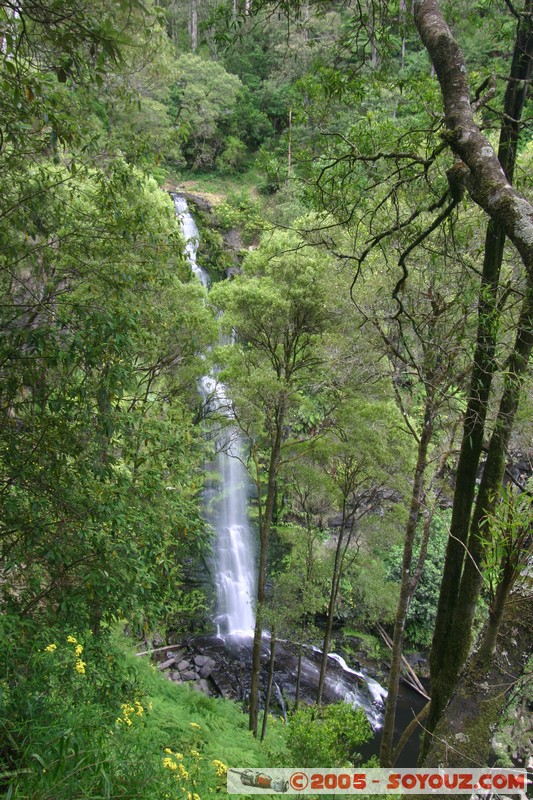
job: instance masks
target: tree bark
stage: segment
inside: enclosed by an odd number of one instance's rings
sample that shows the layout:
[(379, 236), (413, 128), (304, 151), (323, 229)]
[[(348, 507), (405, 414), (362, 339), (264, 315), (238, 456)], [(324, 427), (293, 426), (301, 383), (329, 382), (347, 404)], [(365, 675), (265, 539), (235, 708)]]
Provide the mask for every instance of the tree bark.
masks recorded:
[(423, 426), (418, 447), (418, 451), (413, 483), (409, 515), (405, 533), (400, 592), (396, 613), (392, 645), (391, 661), (388, 684), (388, 690), (380, 752), (380, 766), (385, 767), (393, 766), (392, 751), (397, 702), (399, 687), (404, 633), (408, 609), (416, 588), (417, 581), (413, 580), (412, 569), (414, 543), (424, 494), (424, 480), (427, 462), (428, 450), (433, 430), (433, 397), (427, 396)]
[[(446, 137), (451, 149), (469, 169), (467, 188), (472, 199), (497, 223), (501, 226), (520, 254), (527, 272), (531, 273), (533, 269), (533, 207), (523, 196), (512, 187), (489, 141), (480, 130), (474, 119), (470, 98), (470, 90), (464, 56), (443, 17), (438, 0), (415, 0), (414, 7), (415, 24), (432, 61), (441, 88), (447, 132)], [(531, 26), (530, 4), (528, 0), (524, 19)]]
[[(487, 661), (475, 653), (469, 659), (454, 695), (436, 728), (425, 764), (431, 766), (456, 767), (488, 764), (492, 736), (511, 693), (522, 676), (527, 663), (523, 653), (530, 654), (533, 648), (533, 605), (530, 597), (515, 594), (511, 596), (506, 606), (495, 655)], [(448, 795), (458, 799), (461, 795)]]
[[(257, 736), (259, 705), (259, 688), (261, 664), (262, 624), (262, 619), (264, 603), (270, 532), (273, 516), (276, 488), (276, 480), (279, 469), (283, 428), (285, 416), (286, 401), (282, 400), (276, 414), (275, 428), (269, 464), (267, 487), (264, 515), (262, 515), (260, 530), (260, 554), (257, 587), (257, 601), (252, 658), (252, 668), (250, 694), (249, 719), (249, 729)], [(261, 505), (261, 496), (258, 501)]]
[(264, 706), (264, 713), (261, 734), (261, 741), (264, 741), (266, 735), (268, 715), (271, 695), (274, 675), (276, 647), (277, 643), (275, 630), (273, 627), (271, 631), (269, 667), (267, 687)]

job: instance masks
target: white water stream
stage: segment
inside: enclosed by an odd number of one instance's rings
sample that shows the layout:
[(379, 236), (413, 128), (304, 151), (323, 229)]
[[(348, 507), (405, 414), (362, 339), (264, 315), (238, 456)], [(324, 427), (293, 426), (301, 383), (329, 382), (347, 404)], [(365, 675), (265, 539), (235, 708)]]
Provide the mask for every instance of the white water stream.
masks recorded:
[[(248, 482), (246, 472), (241, 460), (242, 443), (236, 427), (229, 427), (218, 440), (215, 470), (216, 487), (205, 490), (206, 517), (215, 530), (214, 567), (217, 598), (217, 610), (215, 620), (218, 634), (242, 634), (251, 635), (254, 625), (253, 599), (255, 595), (255, 563), (252, 533), (247, 515), (248, 497)], [(185, 198), (173, 194), (174, 204), (185, 241), (185, 253), (191, 269), (205, 287), (209, 288), (209, 277), (205, 270), (197, 264), (198, 230)], [(231, 418), (224, 385), (212, 373), (203, 377), (200, 382), (200, 390), (205, 402), (215, 411), (221, 411)]]

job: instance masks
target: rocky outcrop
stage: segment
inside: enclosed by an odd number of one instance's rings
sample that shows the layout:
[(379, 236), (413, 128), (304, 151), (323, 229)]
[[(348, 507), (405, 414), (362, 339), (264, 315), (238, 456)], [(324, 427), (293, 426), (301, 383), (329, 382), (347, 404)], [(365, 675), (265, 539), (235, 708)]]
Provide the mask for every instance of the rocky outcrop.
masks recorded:
[[(248, 636), (225, 636), (206, 635), (187, 638), (174, 646), (169, 646), (152, 651), (152, 657), (162, 672), (171, 680), (177, 683), (185, 683), (208, 695), (246, 702), (249, 696), (252, 655), (252, 638)], [(348, 668), (340, 657), (331, 655), (328, 664), (328, 674), (323, 696), (323, 702), (330, 703), (346, 700), (364, 709), (374, 729), (379, 729), (383, 705), (383, 695), (375, 688), (380, 686), (362, 671)], [(278, 713), (285, 714), (285, 704), (295, 700), (298, 647), (293, 642), (277, 642), (274, 678), (274, 694), (277, 699)], [(300, 699), (303, 703), (315, 704), (320, 669), (321, 651), (316, 648), (305, 647), (305, 654), (302, 660)], [(266, 689), (269, 657), (269, 639), (264, 637), (261, 655), (261, 688), (263, 697)], [(142, 655), (150, 655), (149, 649), (144, 649)]]

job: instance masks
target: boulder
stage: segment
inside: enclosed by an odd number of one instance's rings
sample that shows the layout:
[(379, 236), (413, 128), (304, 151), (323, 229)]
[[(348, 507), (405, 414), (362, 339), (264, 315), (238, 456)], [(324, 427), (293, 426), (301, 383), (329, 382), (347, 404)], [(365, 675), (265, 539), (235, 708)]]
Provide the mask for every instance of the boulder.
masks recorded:
[(200, 677), (204, 679), (209, 677), (216, 665), (216, 663), (214, 659), (207, 657), (205, 662), (199, 671)]

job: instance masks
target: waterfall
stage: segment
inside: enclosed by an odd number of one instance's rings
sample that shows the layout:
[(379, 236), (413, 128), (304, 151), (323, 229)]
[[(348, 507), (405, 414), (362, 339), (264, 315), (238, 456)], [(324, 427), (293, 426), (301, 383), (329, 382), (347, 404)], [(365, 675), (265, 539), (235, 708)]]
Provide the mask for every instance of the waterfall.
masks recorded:
[[(255, 559), (252, 533), (247, 514), (248, 498), (248, 477), (242, 462), (243, 444), (237, 427), (228, 425), (218, 437), (216, 463), (210, 467), (216, 476), (204, 493), (206, 518), (215, 531), (214, 568), (217, 602), (216, 618), (217, 633), (225, 637), (227, 647), (235, 646), (242, 657), (243, 649), (250, 648), (255, 620), (253, 605), (255, 594)], [(363, 707), (374, 731), (382, 726), (382, 710), (387, 691), (363, 671), (351, 669), (340, 655), (333, 653), (328, 656), (341, 670), (335, 674), (327, 674), (325, 691), (333, 702), (343, 699), (354, 707)], [(174, 204), (185, 241), (185, 253), (192, 271), (205, 287), (209, 288), (209, 276), (197, 263), (198, 229), (190, 213), (186, 199), (173, 193)], [(200, 391), (208, 408), (231, 417), (225, 386), (218, 379), (215, 370), (200, 380)], [(303, 673), (313, 683), (318, 683), (319, 667), (304, 655), (302, 666)], [(274, 685), (282, 710), (285, 702), (278, 685)], [(321, 655), (322, 651), (311, 645), (310, 650)]]
[[(255, 621), (252, 602), (255, 594), (255, 562), (251, 528), (247, 517), (248, 495), (248, 477), (242, 462), (242, 440), (236, 427), (230, 425), (218, 438), (216, 463), (213, 467), (217, 474), (216, 486), (206, 489), (204, 496), (206, 507), (205, 516), (215, 531), (214, 568), (217, 597), (216, 621), (218, 634), (252, 634)], [(187, 204), (186, 199), (178, 195), (172, 195), (176, 212), (185, 241), (185, 254), (193, 272), (205, 288), (209, 287), (209, 277), (205, 270), (197, 264), (198, 230)], [(231, 418), (224, 385), (218, 379), (215, 372), (201, 378), (200, 390), (206, 404), (214, 411), (220, 411)]]

